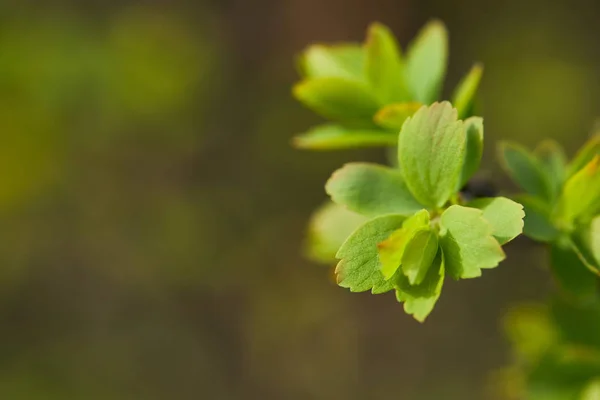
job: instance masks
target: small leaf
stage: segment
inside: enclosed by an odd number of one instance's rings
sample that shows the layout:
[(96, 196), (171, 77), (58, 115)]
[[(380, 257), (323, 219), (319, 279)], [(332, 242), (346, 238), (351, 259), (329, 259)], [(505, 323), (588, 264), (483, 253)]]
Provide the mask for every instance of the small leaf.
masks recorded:
[(404, 302), (404, 309), (407, 314), (412, 315), (418, 322), (423, 322), (433, 309), (441, 293), (445, 274), (444, 261), (442, 251), (438, 250), (435, 257), (422, 282), (418, 285), (411, 285), (407, 278), (399, 273), (395, 275), (396, 285), (396, 297), (399, 302)]
[(353, 232), (362, 224), (367, 221), (367, 218), (351, 211), (347, 210), (346, 207), (331, 202), (327, 202), (317, 209), (310, 218), (305, 246), (305, 252), (308, 258), (317, 262), (330, 264), (334, 262), (337, 251), (347, 238)]
[(348, 237), (335, 256), (340, 260), (336, 268), (337, 282), (342, 287), (348, 288), (353, 292), (361, 292), (370, 290), (375, 294), (384, 293), (393, 289), (392, 281), (385, 281), (380, 269), (377, 244), (389, 237), (391, 233), (400, 228), (406, 217), (399, 215), (386, 215), (371, 220), (362, 225)]
[(457, 190), (463, 187), (476, 172), (479, 168), (483, 152), (483, 119), (480, 117), (472, 117), (464, 120), (464, 126), (466, 137), (466, 147), (460, 180), (459, 179), (460, 184), (457, 188)]
[(504, 197), (497, 197), (493, 198), (483, 198), (477, 199), (466, 205), (469, 207), (476, 208), (483, 211), (483, 218), (492, 226), (492, 234), (501, 245), (507, 243), (523, 232), (524, 223), (523, 219), (525, 215), (522, 205)]
[(600, 209), (600, 155), (597, 155), (583, 168), (567, 180), (558, 204), (558, 214), (568, 225), (578, 218), (588, 218), (596, 214)]
[(405, 103), (396, 103), (385, 106), (378, 111), (374, 118), (375, 123), (383, 128), (395, 131), (397, 141), (397, 133), (401, 130), (403, 123), (424, 105), (422, 103), (414, 102), (407, 102)]
[(456, 191), (464, 157), (466, 139), (462, 121), (457, 121), (456, 112), (448, 102), (433, 103), (430, 107), (423, 107), (412, 117), (405, 122), (399, 136), (398, 150), (399, 164), (403, 172), (408, 187), (418, 201), (424, 205), (435, 208), (443, 206)]
[(565, 246), (557, 243), (551, 246), (550, 259), (550, 267), (557, 282), (560, 288), (564, 291), (571, 297), (581, 301), (598, 299), (598, 277), (591, 273), (581, 261), (576, 252), (569, 246)]
[(300, 66), (303, 76), (307, 78), (322, 78), (335, 77), (356, 80), (363, 80), (364, 56), (364, 51), (360, 45), (352, 44), (334, 45), (333, 46), (315, 45), (310, 46), (300, 57)]
[(580, 170), (586, 165), (596, 156), (600, 154), (600, 134), (594, 134), (579, 151), (569, 165), (568, 165), (566, 177), (567, 179), (571, 177)]
[(459, 119), (463, 119), (469, 116), (470, 109), (472, 110), (474, 101), (479, 85), (483, 71), (483, 65), (478, 63), (473, 66), (469, 72), (461, 81), (456, 88), (452, 99), (452, 103), (457, 110)]
[(385, 240), (378, 244), (378, 250), (381, 270), (385, 280), (387, 280), (393, 277), (401, 264), (406, 247), (417, 232), (425, 228), (429, 228), (429, 214), (427, 210), (421, 210), (403, 222), (401, 229), (395, 231)]
[(371, 217), (386, 214), (399, 214), (408, 216), (423, 208), (413, 197), (406, 186), (400, 172), (391, 168), (367, 163), (350, 163), (333, 173), (324, 188), (334, 202), (347, 206), (351, 210), (363, 215)]
[(418, 285), (422, 283), (438, 251), (438, 241), (437, 236), (430, 228), (418, 230), (407, 244), (402, 258), (401, 267), (402, 271), (409, 281), (410, 285)]
[(416, 100), (425, 104), (430, 104), (438, 98), (446, 71), (448, 52), (448, 40), (445, 26), (439, 21), (432, 21), (425, 26), (419, 33), (415, 40), (410, 45), (408, 51), (406, 69), (408, 83)]
[(513, 143), (505, 142), (500, 144), (500, 156), (504, 169), (513, 180), (524, 190), (528, 193), (546, 200), (551, 200), (551, 194), (550, 185), (539, 161), (534, 157), (523, 147)]
[(564, 182), (566, 170), (566, 157), (562, 148), (559, 144), (551, 140), (545, 140), (538, 145), (534, 151), (534, 154), (539, 161), (543, 171), (547, 176), (546, 180), (550, 183), (551, 199), (556, 199), (560, 193)]
[(384, 131), (373, 129), (350, 129), (339, 125), (327, 124), (315, 127), (303, 134), (294, 137), (292, 142), (295, 147), (300, 149), (317, 150), (332, 150), (371, 147), (376, 147), (395, 146), (397, 142), (397, 135), (391, 134)]
[(553, 224), (550, 217), (551, 213), (550, 207), (544, 202), (538, 198), (528, 195), (517, 195), (514, 199), (523, 205), (525, 214), (523, 231), (525, 235), (535, 240), (543, 242), (551, 242), (555, 240), (560, 236), (560, 232)]
[(317, 78), (303, 81), (295, 85), (293, 92), (295, 97), (307, 107), (327, 118), (341, 121), (362, 126), (373, 126), (372, 119), (380, 107), (379, 102), (374, 98), (365, 84), (358, 82), (341, 78)]
[(365, 74), (377, 98), (384, 104), (389, 103), (405, 101), (410, 98), (406, 84), (404, 74), (404, 66), (402, 60), (399, 46), (394, 36), (386, 26), (376, 23), (369, 27), (367, 40), (365, 44), (365, 51), (366, 55), (365, 66)]
[(477, 209), (453, 205), (442, 214), (440, 224), (440, 242), (444, 252), (444, 258), (447, 271), (455, 279), (464, 278), (473, 278), (481, 275), (481, 269), (494, 268), (506, 257), (500, 245), (492, 235), (492, 226), (484, 219), (482, 211)]

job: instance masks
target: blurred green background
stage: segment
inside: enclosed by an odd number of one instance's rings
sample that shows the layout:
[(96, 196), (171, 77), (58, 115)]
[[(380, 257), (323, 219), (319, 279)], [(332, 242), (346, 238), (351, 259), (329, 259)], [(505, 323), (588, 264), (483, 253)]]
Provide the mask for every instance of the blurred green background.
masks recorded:
[(594, 1), (539, 1), (296, 0), (118, 1), (30, 0), (0, 4), (0, 398), (21, 400), (288, 399), (491, 399), (489, 374), (510, 361), (498, 318), (514, 303), (545, 298), (552, 286), (543, 249), (522, 238), (508, 246), (508, 261), (476, 281), (449, 282), (435, 311), (423, 326), (404, 314), (391, 295), (352, 294), (334, 285), (330, 268), (310, 263), (302, 256), (305, 225), (311, 211), (325, 200), (323, 183), (332, 171), (348, 160), (384, 161), (383, 150), (318, 153), (296, 151), (289, 146), (290, 137), (320, 120), (291, 99), (290, 88), (296, 78), (294, 56), (312, 42), (361, 41), (369, 21), (388, 23), (404, 45), (431, 16), (443, 19), (451, 33), (448, 88), (452, 88), (477, 59), (486, 65), (481, 91), (486, 125), (486, 149), (483, 168), (502, 191), (512, 190), (495, 159), (495, 142), (510, 138), (531, 146), (544, 137), (555, 138), (571, 152), (582, 144), (599, 113), (600, 89), (599, 4)]

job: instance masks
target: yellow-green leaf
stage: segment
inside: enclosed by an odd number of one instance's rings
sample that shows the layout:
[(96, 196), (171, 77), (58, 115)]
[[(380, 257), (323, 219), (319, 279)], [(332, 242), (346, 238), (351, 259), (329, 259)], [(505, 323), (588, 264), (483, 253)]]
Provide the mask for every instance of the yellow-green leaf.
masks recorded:
[(483, 64), (478, 63), (473, 66), (469, 72), (461, 81), (456, 88), (452, 99), (452, 103), (458, 112), (458, 118), (461, 119), (468, 117), (470, 112), (472, 109), (483, 71)]

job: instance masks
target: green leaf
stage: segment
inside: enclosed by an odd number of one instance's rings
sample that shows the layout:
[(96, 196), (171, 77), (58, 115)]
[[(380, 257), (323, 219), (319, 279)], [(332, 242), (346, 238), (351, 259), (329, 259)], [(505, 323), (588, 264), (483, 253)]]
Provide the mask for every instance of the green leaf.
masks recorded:
[(336, 46), (314, 45), (310, 46), (300, 57), (300, 66), (303, 76), (307, 78), (324, 78), (333, 77), (344, 78), (354, 80), (363, 80), (364, 56), (364, 52), (361, 46), (356, 44), (334, 45)]
[(477, 92), (483, 71), (483, 65), (478, 63), (473, 66), (469, 72), (461, 81), (456, 88), (452, 99), (452, 103), (458, 112), (458, 118), (461, 119), (466, 118), (473, 107), (474, 100)]
[(377, 98), (384, 104), (389, 103), (407, 101), (410, 97), (406, 84), (404, 74), (404, 66), (402, 60), (399, 46), (394, 36), (387, 27), (378, 23), (374, 23), (369, 27), (367, 40), (365, 44), (365, 51), (366, 55), (365, 66), (365, 74)]
[(418, 322), (423, 322), (433, 309), (441, 293), (445, 272), (443, 255), (441, 251), (437, 251), (436, 255), (423, 280), (419, 285), (411, 285), (408, 279), (403, 275), (399, 273), (395, 275), (396, 287), (396, 297), (399, 302), (404, 302), (404, 309), (407, 314), (412, 315)]
[(522, 205), (504, 197), (496, 197), (494, 198), (483, 198), (477, 199), (466, 205), (469, 207), (476, 208), (483, 211), (483, 218), (492, 226), (492, 234), (496, 239), (500, 245), (507, 243), (523, 232), (524, 223), (523, 219), (525, 215)]
[(444, 252), (444, 258), (447, 271), (454, 279), (479, 277), (482, 269), (487, 269), (495, 267), (506, 257), (499, 243), (492, 235), (493, 230), (491, 225), (484, 219), (482, 210), (454, 205), (442, 213), (440, 224), (440, 242)]
[(395, 131), (396, 141), (398, 136), (397, 133), (401, 130), (403, 123), (424, 105), (422, 103), (414, 102), (408, 102), (404, 103), (396, 103), (385, 106), (378, 111), (374, 118), (375, 123), (383, 128)]
[(373, 294), (384, 293), (393, 289), (392, 281), (385, 281), (380, 269), (377, 245), (391, 235), (391, 233), (400, 228), (406, 217), (399, 215), (386, 215), (371, 220), (360, 226), (343, 244), (335, 256), (340, 260), (336, 268), (337, 282), (341, 287), (348, 288), (353, 292), (360, 292), (371, 290)]
[(466, 137), (466, 147), (459, 185), (456, 189), (457, 191), (464, 186), (477, 171), (479, 168), (483, 152), (483, 119), (480, 117), (472, 117), (464, 120), (464, 126)]
[(372, 118), (379, 109), (381, 104), (374, 98), (365, 84), (358, 82), (341, 78), (316, 78), (302, 81), (294, 86), (293, 92), (295, 97), (307, 107), (327, 118), (361, 126), (373, 126)]
[(421, 210), (403, 222), (401, 229), (395, 231), (385, 240), (378, 244), (378, 250), (381, 270), (385, 280), (387, 280), (394, 276), (401, 264), (405, 250), (407, 245), (418, 231), (429, 227), (429, 214), (427, 210)]
[(599, 217), (594, 218), (589, 225), (585, 227), (581, 227), (571, 235), (571, 244), (573, 249), (579, 257), (582, 262), (590, 271), (599, 276), (600, 276), (600, 215)]
[(590, 273), (587, 268), (581, 261), (577, 253), (569, 246), (556, 243), (551, 246), (550, 259), (550, 268), (560, 288), (571, 297), (580, 301), (593, 300), (598, 298), (598, 277)]
[(600, 134), (595, 134), (597, 135), (592, 136), (580, 150), (568, 166), (567, 171), (567, 178), (569, 178), (575, 174), (579, 171), (586, 165), (596, 156), (600, 154)]
[(546, 242), (551, 242), (555, 240), (560, 236), (560, 232), (553, 224), (550, 217), (551, 213), (550, 207), (544, 202), (538, 198), (528, 195), (520, 195), (515, 196), (515, 200), (523, 205), (525, 214), (524, 221), (524, 227), (523, 231), (525, 235), (537, 241)]
[(438, 98), (446, 71), (448, 52), (448, 40), (445, 26), (439, 21), (432, 21), (425, 26), (419, 33), (415, 40), (410, 44), (407, 55), (406, 74), (407, 72), (407, 81), (412, 91), (415, 100), (426, 104), (430, 104)]
[(460, 177), (465, 150), (466, 137), (462, 121), (457, 121), (457, 113), (448, 102), (433, 103), (430, 107), (423, 107), (412, 117), (405, 122), (399, 136), (398, 150), (399, 164), (405, 177), (406, 183), (416, 199), (424, 205), (435, 208), (443, 206), (455, 192)]
[(332, 150), (371, 147), (377, 147), (394, 146), (397, 142), (397, 135), (374, 129), (350, 129), (339, 125), (331, 124), (326, 124), (315, 127), (303, 134), (294, 137), (292, 142), (295, 147), (300, 149), (317, 150)]
[(556, 199), (559, 195), (564, 182), (566, 171), (566, 157), (562, 148), (559, 144), (552, 140), (545, 140), (538, 145), (534, 151), (534, 154), (539, 161), (543, 171), (546, 175), (546, 179), (550, 186), (551, 195), (551, 199)]
[(500, 143), (500, 156), (503, 167), (510, 177), (524, 190), (528, 193), (546, 200), (551, 200), (551, 195), (550, 185), (540, 163), (537, 158), (533, 157), (526, 149), (519, 145), (507, 142)]
[(408, 278), (410, 285), (418, 285), (422, 283), (438, 251), (438, 241), (437, 236), (429, 227), (415, 232), (414, 236), (407, 244), (402, 258), (401, 265), (402, 272)]
[(367, 221), (367, 218), (351, 211), (347, 210), (346, 207), (331, 202), (327, 202), (317, 209), (310, 218), (305, 246), (305, 253), (308, 258), (317, 262), (330, 264), (334, 262), (337, 251), (351, 233), (362, 224)]
[(399, 214), (408, 216), (423, 208), (413, 197), (406, 186), (401, 173), (391, 168), (369, 163), (350, 163), (334, 172), (325, 185), (325, 189), (334, 202), (347, 206), (351, 210), (363, 215), (371, 217), (386, 214)]
[(558, 204), (558, 214), (564, 223), (569, 225), (577, 219), (585, 218), (589, 218), (597, 213), (600, 209), (600, 155), (593, 158), (587, 165), (567, 180)]
[(592, 381), (585, 387), (580, 400), (600, 400), (600, 377)]

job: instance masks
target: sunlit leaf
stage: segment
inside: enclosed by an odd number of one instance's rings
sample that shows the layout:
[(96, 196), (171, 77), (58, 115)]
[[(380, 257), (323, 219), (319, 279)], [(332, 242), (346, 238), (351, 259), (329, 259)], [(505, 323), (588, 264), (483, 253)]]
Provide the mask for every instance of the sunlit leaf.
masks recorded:
[(524, 225), (523, 219), (525, 215), (522, 205), (504, 197), (497, 197), (493, 198), (483, 198), (477, 199), (467, 204), (468, 207), (476, 208), (482, 210), (484, 219), (492, 226), (492, 234), (501, 245), (505, 244), (513, 239), (517, 236), (522, 233)]
[(479, 168), (483, 152), (483, 136), (484, 132), (483, 127), (483, 119), (479, 117), (472, 117), (464, 120), (464, 128), (466, 136), (466, 148), (458, 188), (462, 188), (477, 171)]
[(304, 77), (309, 78), (322, 78), (333, 77), (344, 78), (354, 80), (363, 80), (364, 56), (364, 51), (360, 45), (356, 44), (342, 44), (333, 46), (317, 45), (313, 45), (304, 51), (299, 60), (301, 71)]
[(408, 117), (411, 117), (424, 104), (417, 102), (407, 102), (405, 103), (397, 103), (386, 105), (378, 111), (374, 118), (375, 123), (383, 128), (396, 132), (396, 140), (398, 136), (397, 134)]
[(429, 228), (417, 231), (408, 243), (402, 257), (401, 265), (402, 273), (408, 278), (410, 285), (418, 285), (422, 283), (438, 251), (438, 241), (436, 233)]
[(588, 164), (567, 180), (558, 204), (558, 212), (562, 220), (567, 224), (571, 224), (574, 220), (582, 218), (588, 218), (596, 214), (600, 209), (600, 154), (591, 160)]
[(569, 164), (567, 168), (567, 172), (566, 177), (569, 178), (580, 170), (592, 160), (595, 156), (600, 155), (600, 134), (596, 134), (591, 137), (579, 151), (573, 159)]
[(478, 63), (473, 66), (469, 72), (461, 81), (456, 88), (452, 98), (452, 103), (458, 112), (458, 118), (461, 119), (468, 117), (470, 112), (472, 109), (483, 71), (483, 65)]
[(371, 147), (377, 147), (394, 146), (397, 142), (397, 135), (374, 129), (354, 129), (346, 128), (340, 125), (329, 124), (314, 127), (306, 133), (295, 136), (292, 142), (295, 147), (300, 149), (319, 150), (332, 150)]

